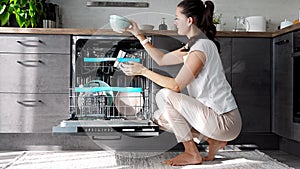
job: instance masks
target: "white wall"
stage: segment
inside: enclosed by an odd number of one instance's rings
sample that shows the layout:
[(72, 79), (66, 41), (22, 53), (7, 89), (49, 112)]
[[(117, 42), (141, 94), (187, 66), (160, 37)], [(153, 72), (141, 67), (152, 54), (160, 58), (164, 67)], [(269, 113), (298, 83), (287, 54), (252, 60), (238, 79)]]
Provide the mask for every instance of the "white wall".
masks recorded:
[[(48, 0), (51, 2), (58, 4), (61, 8), (63, 16), (63, 27), (68, 28), (109, 28), (109, 15), (114, 14), (122, 15), (134, 20), (140, 24), (151, 24), (156, 25), (154, 29), (158, 29), (162, 17), (165, 17), (168, 25), (169, 29), (175, 29), (173, 24), (175, 16), (175, 11), (176, 5), (182, 0), (139, 0), (141, 1), (150, 3), (150, 8), (135, 8), (113, 7), (86, 7), (86, 0)], [(271, 20), (270, 28), (267, 30), (275, 30), (282, 20), (287, 19), (291, 21), (298, 19), (298, 13), (300, 6), (300, 0), (227, 0), (213, 0), (216, 7), (215, 11), (218, 13), (222, 13), (223, 17), (222, 21), (224, 25), (224, 30), (232, 30), (234, 26), (234, 16), (246, 16), (261, 15), (266, 16), (267, 20)], [(126, 0), (131, 1), (133, 0)]]

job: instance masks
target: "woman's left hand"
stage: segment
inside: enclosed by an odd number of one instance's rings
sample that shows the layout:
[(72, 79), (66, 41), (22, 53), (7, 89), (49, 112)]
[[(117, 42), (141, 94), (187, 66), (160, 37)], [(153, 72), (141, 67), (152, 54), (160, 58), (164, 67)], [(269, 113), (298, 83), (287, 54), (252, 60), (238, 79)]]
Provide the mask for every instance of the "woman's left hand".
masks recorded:
[(131, 24), (131, 26), (130, 27), (125, 29), (125, 31), (127, 31), (134, 35), (135, 36), (139, 36), (137, 35), (141, 34), (141, 32), (136, 22), (132, 20), (130, 20)]
[(148, 69), (141, 64), (136, 62), (130, 62), (128, 63), (121, 63), (120, 66), (121, 70), (128, 76), (141, 75), (143, 75), (144, 71)]

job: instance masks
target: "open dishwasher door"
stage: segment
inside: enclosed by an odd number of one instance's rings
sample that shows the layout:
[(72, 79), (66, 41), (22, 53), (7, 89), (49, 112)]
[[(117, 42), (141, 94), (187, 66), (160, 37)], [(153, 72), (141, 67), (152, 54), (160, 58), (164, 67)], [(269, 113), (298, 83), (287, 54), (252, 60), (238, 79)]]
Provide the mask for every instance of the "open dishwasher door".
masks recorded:
[[(110, 147), (109, 149), (139, 149), (145, 149), (145, 146), (152, 149), (167, 150), (178, 144), (172, 133), (164, 132), (159, 130), (159, 126), (152, 122), (153, 112), (157, 110), (155, 99), (155, 94), (160, 88), (148, 79), (141, 76), (130, 77), (125, 75), (118, 67), (120, 62), (138, 62), (150, 69), (166, 75), (171, 71), (171, 76), (175, 77), (181, 65), (159, 68), (148, 55), (136, 38), (131, 36), (113, 36), (95, 35), (93, 36), (73, 36), (72, 55), (70, 94), (69, 99), (70, 103), (69, 110), (70, 117), (64, 120), (58, 125), (53, 127), (53, 134), (69, 134), (77, 136), (87, 136), (102, 147)], [(182, 46), (184, 44), (178, 40), (171, 37), (161, 36), (146, 36), (150, 41), (154, 40), (162, 51), (166, 52)]]
[(152, 113), (150, 103), (151, 87), (152, 83), (146, 78), (139, 76), (130, 77), (125, 75), (119, 68), (120, 62), (139, 62), (147, 67), (151, 68), (152, 62), (138, 40), (134, 37), (118, 36), (74, 36), (72, 48), (72, 70), (69, 100), (70, 100), (70, 118), (62, 121), (58, 126), (53, 127), (53, 133), (70, 133), (75, 134), (90, 133), (94, 134), (105, 133), (121, 133), (126, 135), (135, 137), (142, 136), (159, 136), (159, 127), (151, 121)]

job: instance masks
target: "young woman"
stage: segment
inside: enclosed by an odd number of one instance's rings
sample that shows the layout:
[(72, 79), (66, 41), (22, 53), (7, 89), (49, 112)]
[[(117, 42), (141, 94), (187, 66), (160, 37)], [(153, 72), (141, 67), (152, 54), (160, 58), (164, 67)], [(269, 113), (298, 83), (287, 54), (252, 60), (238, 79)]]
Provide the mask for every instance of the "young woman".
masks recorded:
[[(128, 76), (140, 75), (144, 76), (159, 85), (163, 87), (156, 95), (156, 101), (158, 109), (154, 114), (154, 120), (161, 128), (174, 133), (178, 141), (184, 143), (185, 151), (171, 160), (167, 160), (163, 163), (170, 165), (180, 165), (199, 164), (206, 160), (213, 160), (216, 153), (230, 141), (236, 138), (240, 134), (242, 124), (240, 115), (234, 97), (231, 92), (231, 88), (226, 79), (220, 58), (218, 50), (219, 45), (215, 40), (216, 29), (212, 22), (214, 7), (213, 2), (207, 0), (204, 4), (201, 0), (184, 0), (178, 4), (176, 11), (176, 17), (175, 24), (178, 30), (178, 34), (187, 36), (190, 39), (187, 45), (170, 53), (164, 54), (150, 43), (138, 28), (136, 23), (132, 21), (132, 27), (126, 30), (138, 38), (150, 56), (160, 65), (171, 65), (184, 63), (176, 77), (172, 78), (158, 74), (148, 69), (139, 63), (121, 64), (122, 70)], [(209, 145), (209, 149), (208, 156), (202, 158), (192, 138), (208, 141)], [(179, 92), (187, 86), (189, 96)]]

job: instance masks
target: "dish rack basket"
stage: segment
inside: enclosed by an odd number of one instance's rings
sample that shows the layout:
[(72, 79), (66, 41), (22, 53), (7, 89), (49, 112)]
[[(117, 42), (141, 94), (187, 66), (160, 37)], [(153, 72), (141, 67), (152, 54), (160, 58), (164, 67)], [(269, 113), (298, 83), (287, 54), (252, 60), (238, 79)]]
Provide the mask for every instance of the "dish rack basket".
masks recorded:
[(150, 105), (152, 97), (150, 95), (150, 91), (152, 84), (150, 80), (141, 76), (126, 76), (120, 69), (120, 63), (124, 63), (137, 62), (142, 64), (146, 67), (151, 68), (152, 62), (149, 58), (147, 53), (140, 44), (138, 40), (133, 37), (101, 36), (88, 37), (84, 36), (74, 37), (72, 61), (72, 72), (71, 85), (69, 93), (70, 119), (74, 120), (148, 120), (152, 117), (151, 105)]
[(144, 89), (136, 87), (79, 87), (77, 88), (71, 88), (69, 98), (70, 96), (70, 109), (71, 115), (70, 119), (77, 120), (149, 120), (151, 115), (149, 109), (149, 97), (147, 89)]

